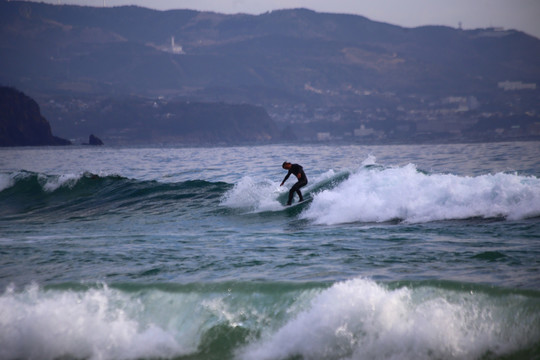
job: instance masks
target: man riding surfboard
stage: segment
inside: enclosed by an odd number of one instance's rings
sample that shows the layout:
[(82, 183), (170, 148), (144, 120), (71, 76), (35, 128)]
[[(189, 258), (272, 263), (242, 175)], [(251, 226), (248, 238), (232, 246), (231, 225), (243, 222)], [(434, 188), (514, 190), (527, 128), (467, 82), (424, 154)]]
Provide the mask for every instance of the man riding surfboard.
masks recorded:
[(304, 186), (309, 182), (305, 174), (301, 165), (297, 164), (292, 164), (286, 161), (282, 164), (282, 168), (288, 170), (288, 172), (284, 179), (280, 185), (282, 187), (292, 173), (297, 177), (298, 181), (297, 183), (293, 185), (289, 192), (289, 195), (287, 205), (291, 205), (293, 197), (295, 192), (299, 195), (299, 202), (303, 201), (303, 197), (300, 188)]

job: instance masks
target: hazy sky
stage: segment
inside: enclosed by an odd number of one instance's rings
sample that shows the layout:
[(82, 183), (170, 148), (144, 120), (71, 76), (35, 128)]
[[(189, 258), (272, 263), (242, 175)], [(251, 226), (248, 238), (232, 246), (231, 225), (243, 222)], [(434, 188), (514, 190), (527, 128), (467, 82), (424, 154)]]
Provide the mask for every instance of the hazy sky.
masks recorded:
[(425, 25), (445, 25), (457, 28), (460, 21), (464, 29), (492, 27), (501, 27), (517, 29), (540, 38), (540, 0), (48, 0), (44, 2), (59, 4), (72, 4), (98, 6), (116, 6), (130, 4), (162, 10), (171, 9), (186, 9), (205, 10), (226, 13), (241, 13), (258, 14), (277, 9), (305, 7), (320, 12), (327, 12), (348, 13), (362, 15), (374, 20), (410, 27)]

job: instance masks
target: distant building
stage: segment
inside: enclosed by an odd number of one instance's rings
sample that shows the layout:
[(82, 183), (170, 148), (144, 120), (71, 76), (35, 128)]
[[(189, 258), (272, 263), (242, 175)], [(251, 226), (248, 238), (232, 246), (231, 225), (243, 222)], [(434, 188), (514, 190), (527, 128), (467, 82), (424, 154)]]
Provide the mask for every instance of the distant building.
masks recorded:
[(164, 43), (166, 44), (161, 45), (157, 45), (152, 43), (147, 43), (147, 45), (155, 48), (161, 51), (162, 51), (175, 54), (185, 54), (185, 53), (182, 46), (176, 44), (175, 41), (175, 37), (171, 36), (170, 40), (170, 44)]
[(354, 136), (358, 137), (369, 136), (374, 134), (375, 133), (374, 129), (370, 128), (366, 128), (365, 125), (361, 125), (361, 127), (357, 129), (354, 129)]
[(175, 42), (175, 37), (173, 36), (171, 36), (171, 43), (170, 52), (174, 53), (175, 54), (184, 54), (184, 52), (182, 46), (176, 45)]
[(331, 139), (330, 133), (328, 132), (321, 132), (317, 133), (317, 140), (320, 141), (327, 141)]
[(498, 87), (504, 89), (505, 91), (526, 90), (535, 90), (536, 88), (536, 84), (534, 83), (524, 83), (520, 81), (503, 81), (505, 82), (500, 82), (498, 83)]

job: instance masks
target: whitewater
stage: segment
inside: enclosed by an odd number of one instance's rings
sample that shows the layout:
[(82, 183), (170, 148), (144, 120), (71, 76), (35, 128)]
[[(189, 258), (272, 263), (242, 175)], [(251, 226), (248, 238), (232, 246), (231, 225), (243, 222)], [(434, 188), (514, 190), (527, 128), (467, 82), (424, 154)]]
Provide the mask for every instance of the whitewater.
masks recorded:
[[(0, 148), (0, 359), (525, 359), (540, 358), (540, 142), (512, 143), (378, 146), (305, 144), (226, 147), (130, 147)], [(285, 172), (280, 165), (285, 160), (303, 165), (310, 183), (302, 189), (308, 201), (290, 207), (284, 206), (293, 178), (280, 188)]]

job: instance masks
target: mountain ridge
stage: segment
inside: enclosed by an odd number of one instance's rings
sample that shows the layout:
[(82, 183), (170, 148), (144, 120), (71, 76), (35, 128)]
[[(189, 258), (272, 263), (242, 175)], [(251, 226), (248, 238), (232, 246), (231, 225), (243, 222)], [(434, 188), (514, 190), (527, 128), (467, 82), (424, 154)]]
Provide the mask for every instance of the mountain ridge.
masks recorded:
[[(228, 85), (226, 82), (248, 83), (258, 83), (245, 66), (239, 69), (226, 61), (238, 54), (251, 58), (240, 59), (256, 72), (268, 65), (268, 60), (282, 61), (282, 66), (270, 73), (275, 76), (288, 68), (293, 72), (302, 64), (314, 72), (319, 72), (324, 65), (333, 65), (338, 73), (343, 70), (372, 72), (377, 70), (370, 59), (381, 55), (401, 59), (398, 69), (408, 71), (412, 67), (425, 66), (430, 75), (434, 74), (448, 81), (440, 67), (448, 68), (447, 62), (455, 62), (456, 58), (483, 77), (497, 77), (496, 73), (513, 71), (508, 76), (528, 78), (519, 80), (540, 81), (537, 65), (531, 72), (519, 67), (514, 63), (534, 60), (540, 52), (540, 41), (523, 33), (513, 30), (502, 32), (483, 30), (460, 30), (439, 26), (407, 28), (372, 21), (364, 17), (354, 15), (324, 14), (305, 9), (282, 10), (260, 15), (230, 15), (182, 10), (158, 11), (135, 7), (103, 8), (90, 8), (64, 5), (59, 6), (22, 2), (0, 3), (5, 10), (15, 14), (15, 21), (2, 18), (4, 34), (17, 37), (28, 45), (30, 51), (38, 52), (52, 77), (56, 78), (68, 75), (63, 62), (69, 62), (70, 77), (89, 77), (101, 83), (112, 73), (119, 73), (123, 84), (128, 84), (130, 91), (140, 92), (137, 76), (126, 74), (122, 67), (151, 73), (155, 65), (163, 67), (163, 72), (154, 71), (161, 81), (171, 76), (177, 83), (168, 83), (169, 87), (185, 93), (180, 82), (185, 82), (192, 86), (206, 86), (210, 81), (203, 76), (187, 76), (186, 72), (208, 71), (215, 76), (212, 66), (223, 61), (237, 72), (236, 82), (225, 77), (216, 77), (212, 84)], [(166, 47), (173, 35), (184, 50), (185, 56), (171, 54), (157, 49)], [(344, 49), (356, 51), (364, 61), (346, 63), (352, 55)], [(322, 72), (321, 82), (343, 82), (341, 77), (331, 78)], [(488, 49), (505, 61), (489, 61)], [(387, 88), (401, 88), (390, 79), (384, 78)], [(303, 83), (316, 80), (307, 74), (300, 79)], [(426, 85), (426, 79), (417, 73), (415, 79)], [(462, 71), (456, 71), (461, 81), (468, 80)], [(500, 49), (490, 49), (494, 39)], [(152, 87), (150, 76), (144, 76), (145, 80)], [(100, 74), (97, 69), (111, 69)], [(99, 55), (110, 54), (101, 61)], [(502, 81), (510, 79), (497, 78), (493, 81)], [(1, 44), (6, 47), (5, 35)], [(409, 76), (408, 85), (414, 84)], [(510, 37), (512, 41), (501, 41)]]
[[(524, 93), (501, 90), (499, 84), (507, 81), (528, 84), (540, 84), (540, 40), (516, 30), (487, 29), (463, 30), (442, 26), (407, 28), (374, 21), (358, 15), (318, 13), (307, 9), (280, 10), (258, 15), (237, 14), (230, 15), (190, 10), (159, 11), (136, 7), (98, 8), (16, 2), (0, 2), (0, 50), (8, 56), (0, 58), (0, 83), (13, 85), (33, 94), (42, 103), (54, 95), (112, 97), (129, 94), (151, 98), (165, 97), (204, 102), (248, 103), (264, 107), (281, 128), (292, 126), (297, 132), (312, 138), (318, 132), (333, 132), (329, 118), (338, 117), (349, 123), (334, 127), (346, 135), (363, 126), (375, 129), (391, 118), (395, 120), (395, 127), (430, 128), (417, 123), (436, 117), (446, 124), (458, 116), (467, 116), (456, 130), (462, 135), (486, 113), (501, 117), (513, 116), (518, 108), (520, 114), (535, 114), (530, 121), (538, 121), (540, 97), (537, 88)], [(475, 98), (473, 111), (462, 113), (463, 104), (449, 116), (442, 118), (447, 98)], [(316, 120), (321, 108), (330, 115), (326, 119)], [(412, 117), (420, 108), (425, 114), (416, 119)]]

